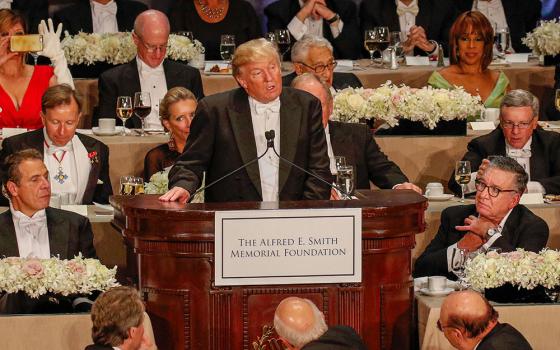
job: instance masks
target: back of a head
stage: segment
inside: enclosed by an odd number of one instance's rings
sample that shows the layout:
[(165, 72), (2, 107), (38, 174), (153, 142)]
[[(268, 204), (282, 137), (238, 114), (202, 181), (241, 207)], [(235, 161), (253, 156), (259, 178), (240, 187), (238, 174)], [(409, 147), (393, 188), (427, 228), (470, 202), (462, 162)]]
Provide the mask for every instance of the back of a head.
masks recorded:
[(447, 316), (446, 326), (464, 330), (469, 338), (475, 338), (484, 332), (493, 322), (497, 322), (499, 314), (480, 293), (470, 290), (455, 292), (449, 295), (444, 301), (441, 308), (441, 314), (445, 313)]
[(327, 331), (327, 326), (324, 320), (324, 316), (311, 300), (294, 297), (289, 297), (281, 301), (276, 310), (274, 318), (274, 324), (277, 334), (296, 348), (301, 348), (306, 344), (318, 338)]

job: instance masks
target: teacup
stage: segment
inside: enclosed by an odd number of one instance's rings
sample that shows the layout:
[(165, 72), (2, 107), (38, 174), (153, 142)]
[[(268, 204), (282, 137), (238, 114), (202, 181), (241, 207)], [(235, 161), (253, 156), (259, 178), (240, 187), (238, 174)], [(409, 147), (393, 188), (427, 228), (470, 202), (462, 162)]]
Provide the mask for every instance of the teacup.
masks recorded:
[(444, 194), (443, 184), (435, 182), (432, 182), (427, 184), (426, 188), (425, 195), (429, 197), (432, 196), (440, 196)]
[(447, 287), (447, 278), (444, 276), (432, 276), (428, 277), (428, 290), (433, 292), (442, 291)]
[(499, 120), (500, 113), (500, 109), (498, 108), (486, 108), (484, 111), (484, 120), (494, 122)]
[(116, 120), (113, 118), (100, 118), (99, 121), (99, 130), (111, 132), (115, 130), (115, 125)]

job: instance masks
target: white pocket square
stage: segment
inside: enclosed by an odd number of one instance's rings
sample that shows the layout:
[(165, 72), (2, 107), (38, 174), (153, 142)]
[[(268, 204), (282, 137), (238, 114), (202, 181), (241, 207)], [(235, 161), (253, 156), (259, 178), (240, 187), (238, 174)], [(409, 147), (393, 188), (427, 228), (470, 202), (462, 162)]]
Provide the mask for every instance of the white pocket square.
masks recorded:
[(98, 178), (97, 183), (98, 185), (103, 184), (105, 183), (101, 180), (99, 179)]

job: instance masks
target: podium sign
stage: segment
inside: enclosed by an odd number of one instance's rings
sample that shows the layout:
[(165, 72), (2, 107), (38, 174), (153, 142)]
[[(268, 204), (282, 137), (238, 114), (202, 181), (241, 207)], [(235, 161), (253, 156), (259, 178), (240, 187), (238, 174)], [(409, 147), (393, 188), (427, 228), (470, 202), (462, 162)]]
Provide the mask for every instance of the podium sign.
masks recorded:
[(361, 282), (362, 266), (361, 246), (362, 238), (361, 208), (345, 208), (339, 209), (248, 210), (244, 211), (215, 211), (215, 286), (244, 285), (305, 284), (310, 283), (344, 283)]

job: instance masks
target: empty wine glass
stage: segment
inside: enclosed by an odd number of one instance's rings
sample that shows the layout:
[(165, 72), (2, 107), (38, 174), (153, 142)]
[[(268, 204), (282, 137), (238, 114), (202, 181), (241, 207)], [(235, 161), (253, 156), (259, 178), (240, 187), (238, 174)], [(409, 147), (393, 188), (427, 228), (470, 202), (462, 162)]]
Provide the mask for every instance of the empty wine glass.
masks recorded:
[(284, 61), (284, 55), (289, 51), (291, 42), (290, 35), (289, 31), (286, 29), (277, 29), (279, 30), (275, 30), (274, 35), (275, 33), (276, 42), (278, 46), (281, 57), (281, 61)]
[(149, 92), (136, 92), (134, 98), (133, 112), (137, 117), (141, 119), (141, 131), (140, 136), (145, 136), (145, 119), (150, 113), (152, 109), (151, 104), (151, 98)]
[(455, 169), (455, 181), (461, 185), (461, 198), (460, 202), (463, 203), (464, 201), (464, 197), (465, 189), (466, 185), (470, 182), (471, 178), (471, 170), (470, 161), (457, 161)]
[[(367, 51), (369, 52), (371, 61), (370, 66), (374, 66), (374, 53), (384, 51), (389, 45), (389, 31), (388, 27), (375, 27), (371, 30), (366, 30), (364, 33), (364, 45)], [(382, 66), (382, 63), (379, 65)]]
[(120, 135), (126, 135), (126, 127), (125, 125), (127, 120), (132, 117), (133, 111), (132, 100), (130, 96), (119, 96), (117, 98), (116, 109), (116, 113), (118, 117), (123, 123), (123, 127)]
[(226, 61), (229, 65), (230, 63), (235, 50), (235, 35), (225, 34), (221, 35), (220, 48), (220, 54), (222, 59)]
[(402, 57), (404, 53), (402, 43), (406, 40), (406, 36), (404, 32), (397, 31), (393, 31), (391, 32), (390, 33), (389, 40), (389, 44), (392, 48), (396, 50), (396, 53), (397, 57)]
[(350, 200), (354, 189), (354, 174), (352, 166), (344, 165), (346, 166), (341, 166), (337, 168), (337, 172), (336, 181), (338, 187), (342, 190), (341, 197), (343, 199)]

